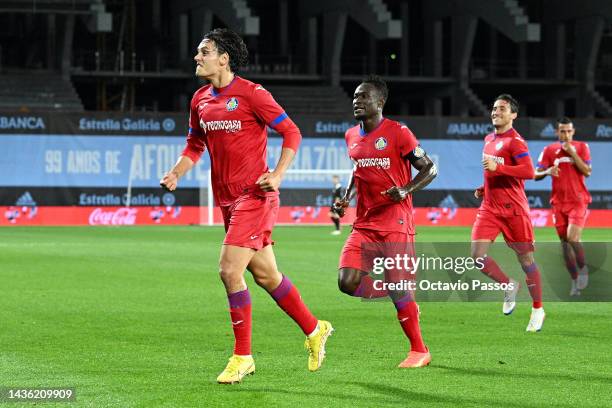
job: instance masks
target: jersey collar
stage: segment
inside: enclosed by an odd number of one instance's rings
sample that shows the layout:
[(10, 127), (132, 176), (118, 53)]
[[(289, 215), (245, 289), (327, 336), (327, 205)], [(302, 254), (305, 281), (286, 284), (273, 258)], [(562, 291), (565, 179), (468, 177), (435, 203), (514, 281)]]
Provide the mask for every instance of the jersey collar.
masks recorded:
[(515, 131), (514, 128), (511, 128), (505, 132), (501, 134), (494, 133), (494, 137), (496, 138), (500, 137), (506, 137), (514, 135)]
[(504, 137), (513, 136), (515, 132), (514, 129), (515, 128), (511, 128), (502, 133), (498, 134), (494, 132), (493, 133), (493, 140), (497, 139), (499, 137)]
[(217, 97), (218, 96), (222, 93), (229, 89), (234, 83), (238, 77), (239, 76), (235, 75), (231, 82), (226, 86), (221, 88), (214, 88), (211, 84), (210, 92), (213, 97)]
[(363, 130), (361, 123), (359, 126), (359, 135), (363, 137), (367, 136), (368, 134), (372, 133), (380, 128), (380, 127), (386, 119), (387, 118), (383, 117), (382, 118), (378, 125), (371, 131), (367, 133)]

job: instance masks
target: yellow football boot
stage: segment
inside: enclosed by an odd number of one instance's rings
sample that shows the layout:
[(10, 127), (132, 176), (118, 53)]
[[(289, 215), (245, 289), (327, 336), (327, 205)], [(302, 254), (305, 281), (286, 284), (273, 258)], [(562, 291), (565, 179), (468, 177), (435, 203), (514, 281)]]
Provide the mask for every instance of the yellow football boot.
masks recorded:
[(309, 355), (308, 362), (308, 369), (311, 371), (315, 371), (320, 368), (325, 357), (325, 346), (328, 338), (334, 330), (330, 322), (319, 320), (318, 325), (319, 330), (316, 334), (306, 339), (305, 343), (305, 347), (308, 351)]
[(254, 374), (255, 370), (255, 365), (252, 356), (247, 356), (233, 355), (230, 359), (225, 369), (217, 378), (217, 382), (221, 384), (229, 384), (240, 383), (244, 376)]

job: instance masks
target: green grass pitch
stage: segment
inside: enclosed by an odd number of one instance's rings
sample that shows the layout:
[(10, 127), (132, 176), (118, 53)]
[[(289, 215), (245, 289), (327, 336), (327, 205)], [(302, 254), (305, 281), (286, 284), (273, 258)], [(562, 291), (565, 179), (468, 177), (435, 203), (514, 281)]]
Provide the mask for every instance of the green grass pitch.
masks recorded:
[[(223, 386), (214, 382), (231, 353), (233, 343), (225, 293), (217, 275), (217, 259), (223, 234), (220, 228), (174, 227), (93, 228), (86, 227), (0, 228), (0, 387), (76, 387), (76, 402), (50, 404), (55, 407), (312, 407), (446, 406), (557, 407), (610, 407), (612, 376), (612, 305), (608, 303), (546, 303), (547, 320), (541, 333), (525, 334), (531, 304), (521, 302), (512, 316), (502, 316), (500, 303), (421, 302), (422, 332), (434, 358), (430, 367), (405, 371), (395, 368), (407, 353), (407, 342), (398, 326), (391, 302), (362, 302), (339, 293), (336, 283), (337, 260), (347, 231), (337, 237), (329, 235), (330, 228), (304, 227), (276, 227), (274, 235), (279, 266), (299, 288), (306, 303), (318, 317), (330, 320), (337, 330), (328, 343), (328, 356), (320, 372), (308, 373), (302, 332), (248, 276), (253, 302), (253, 343), (257, 372), (239, 385)], [(469, 228), (419, 228), (418, 241), (468, 241)], [(584, 240), (611, 241), (612, 230), (585, 230)], [(537, 241), (556, 241), (553, 229), (537, 229)], [(0, 403), (6, 407), (29, 406), (33, 403)]]

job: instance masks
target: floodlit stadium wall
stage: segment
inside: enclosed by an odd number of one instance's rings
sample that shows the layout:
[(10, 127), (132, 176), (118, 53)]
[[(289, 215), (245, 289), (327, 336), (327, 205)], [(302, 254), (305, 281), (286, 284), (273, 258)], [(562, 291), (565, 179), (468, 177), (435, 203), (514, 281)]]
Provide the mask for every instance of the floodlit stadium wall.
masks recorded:
[[(193, 224), (208, 223), (207, 192), (210, 163), (206, 154), (193, 170), (181, 180), (179, 189), (172, 193), (161, 191), (158, 181), (172, 165), (184, 147), (187, 118), (182, 114), (120, 114), (87, 112), (74, 114), (0, 114), (0, 144), (2, 148), (0, 192), (0, 225), (74, 225)], [(410, 127), (439, 168), (439, 175), (426, 190), (414, 195), (415, 219), (418, 225), (469, 225), (473, 223), (478, 202), (471, 193), (482, 183), (481, 153), (483, 137), (493, 129), (488, 119), (436, 117), (395, 117)], [(329, 170), (349, 170), (351, 166), (344, 142), (344, 131), (355, 123), (350, 119), (303, 115), (291, 118), (300, 126), (304, 139), (292, 168), (295, 172), (287, 175), (282, 187), (279, 223), (304, 224), (328, 223), (331, 187)], [(576, 120), (576, 139), (589, 142), (592, 154), (593, 174), (586, 180), (593, 197), (587, 227), (612, 227), (612, 162), (612, 121), (596, 120)], [(515, 127), (528, 141), (534, 162), (545, 145), (555, 141), (554, 120), (536, 118), (518, 119)], [(549, 206), (550, 182), (549, 178), (539, 182), (527, 181), (526, 188), (535, 226), (553, 225)], [(282, 140), (271, 131), (268, 149), (269, 166), (273, 167), (280, 154)], [(221, 223), (220, 212), (216, 208), (212, 211), (214, 223)]]

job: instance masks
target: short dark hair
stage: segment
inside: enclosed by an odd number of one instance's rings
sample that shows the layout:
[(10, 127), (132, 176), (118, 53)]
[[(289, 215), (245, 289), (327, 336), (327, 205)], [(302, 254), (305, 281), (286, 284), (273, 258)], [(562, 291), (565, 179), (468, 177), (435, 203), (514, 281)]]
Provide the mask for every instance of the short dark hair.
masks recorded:
[(511, 112), (514, 113), (518, 113), (519, 111), (519, 106), (518, 101), (509, 94), (501, 94), (495, 98), (494, 102), (500, 100), (506, 101), (510, 106)]
[(388, 96), (388, 88), (386, 82), (380, 77), (376, 75), (369, 75), (363, 79), (362, 84), (370, 84), (374, 86), (383, 98), (386, 103)]
[(573, 124), (573, 123), (570, 118), (566, 117), (561, 117), (556, 120), (556, 128), (558, 129), (561, 124), (565, 125), (568, 124)]
[(236, 72), (242, 67), (248, 64), (248, 51), (246, 45), (241, 37), (233, 31), (223, 28), (216, 28), (204, 35), (204, 39), (213, 40), (219, 54), (228, 53), (230, 69), (232, 72)]

